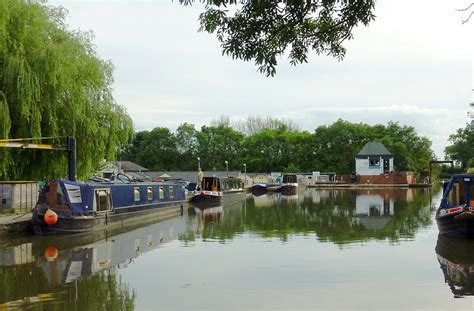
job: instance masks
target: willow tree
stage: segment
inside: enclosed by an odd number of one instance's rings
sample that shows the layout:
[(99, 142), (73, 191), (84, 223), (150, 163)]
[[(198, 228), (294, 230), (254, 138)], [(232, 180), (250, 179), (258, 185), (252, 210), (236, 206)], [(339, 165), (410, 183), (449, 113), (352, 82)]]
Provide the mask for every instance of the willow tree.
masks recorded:
[[(128, 141), (133, 132), (131, 120), (124, 108), (116, 103), (112, 95), (113, 71), (112, 64), (99, 58), (92, 42), (92, 33), (73, 30), (69, 30), (65, 22), (66, 10), (48, 6), (43, 1), (1, 0), (0, 7), (0, 138), (51, 137), (75, 136), (77, 141), (77, 165), (79, 178), (84, 178), (97, 168), (102, 159), (113, 159), (119, 145)], [(49, 178), (66, 176), (66, 154), (58, 151), (9, 150), (0, 152), (0, 179), (39, 178)], [(58, 138), (51, 143), (64, 143), (63, 139)]]

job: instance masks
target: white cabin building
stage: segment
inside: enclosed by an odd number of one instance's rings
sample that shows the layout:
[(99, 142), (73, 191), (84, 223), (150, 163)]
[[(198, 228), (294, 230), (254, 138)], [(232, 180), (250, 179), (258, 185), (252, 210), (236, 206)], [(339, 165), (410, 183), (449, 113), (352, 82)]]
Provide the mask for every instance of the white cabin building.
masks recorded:
[(384, 173), (388, 173), (393, 172), (394, 168), (394, 159), (393, 155), (382, 143), (378, 142), (368, 142), (363, 148), (355, 157), (356, 167), (356, 174), (362, 176), (376, 176)]

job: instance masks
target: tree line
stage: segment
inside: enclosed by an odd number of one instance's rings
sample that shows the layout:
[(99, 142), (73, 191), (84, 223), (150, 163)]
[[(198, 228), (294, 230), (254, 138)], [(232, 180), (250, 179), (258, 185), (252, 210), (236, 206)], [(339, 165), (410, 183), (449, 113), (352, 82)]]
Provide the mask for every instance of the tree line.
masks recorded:
[[(252, 134), (246, 134), (234, 128), (227, 122), (215, 122), (210, 126), (203, 126), (198, 130), (193, 124), (183, 123), (174, 132), (164, 127), (157, 127), (149, 131), (138, 131), (131, 144), (122, 149), (119, 155), (120, 160), (129, 160), (155, 171), (168, 170), (196, 170), (198, 156), (203, 170), (226, 170), (226, 160), (230, 170), (244, 170), (244, 162), (248, 172), (267, 172), (278, 171), (289, 172), (332, 171), (342, 174), (351, 174), (355, 169), (354, 157), (368, 141), (380, 141), (393, 153), (396, 170), (421, 172), (428, 169), (429, 161), (434, 158), (430, 139), (419, 135), (413, 127), (391, 122), (385, 125), (370, 125), (363, 123), (353, 123), (340, 119), (330, 125), (318, 126), (313, 132), (303, 131), (288, 127), (285, 123), (280, 121), (279, 126), (273, 126), (277, 119), (266, 122), (261, 121), (262, 125), (252, 130)], [(259, 123), (249, 117), (249, 124)]]

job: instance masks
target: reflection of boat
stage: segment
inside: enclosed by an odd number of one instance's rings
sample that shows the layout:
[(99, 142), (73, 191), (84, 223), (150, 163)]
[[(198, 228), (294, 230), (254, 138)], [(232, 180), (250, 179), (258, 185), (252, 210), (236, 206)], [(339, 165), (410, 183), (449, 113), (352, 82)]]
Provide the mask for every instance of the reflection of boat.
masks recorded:
[(282, 201), (290, 202), (294, 202), (294, 203), (298, 202), (298, 194), (296, 194), (286, 193), (286, 195), (283, 191), (280, 196)]
[(297, 180), (297, 176), (294, 174), (283, 174), (282, 178), (282, 182), (280, 187), (280, 191), (285, 194), (295, 194), (298, 186)]
[[(185, 199), (184, 188), (174, 183), (89, 183), (83, 183), (66, 180), (54, 180), (47, 183), (40, 193), (37, 205), (33, 211), (32, 224), (35, 232), (41, 234), (55, 232), (82, 232), (126, 226), (140, 221), (147, 220), (157, 214), (168, 214), (173, 213), (177, 214), (182, 211), (182, 205)], [(46, 223), (45, 215), (51, 211), (57, 215), (57, 219), (50, 224)]]
[(436, 214), (436, 218), (439, 230), (441, 234), (464, 238), (474, 238), (474, 188), (473, 186), (474, 174), (458, 174), (453, 176), (449, 182), (444, 185), (444, 190), (441, 202)]
[(202, 183), (202, 190), (196, 192), (194, 196), (191, 199), (192, 202), (197, 203), (204, 203), (221, 202), (223, 198), (231, 195), (240, 194), (244, 193), (244, 188), (242, 187), (242, 183), (240, 179), (231, 177), (227, 178), (211, 177), (204, 177)]
[(253, 200), (255, 208), (256, 207), (266, 207), (271, 206), (277, 202), (276, 198), (277, 198), (276, 194), (262, 194), (264, 195), (257, 196), (253, 196)]
[(203, 231), (205, 226), (211, 224), (215, 223), (219, 223), (224, 213), (224, 211), (223, 206), (213, 206), (215, 207), (206, 208), (202, 209), (197, 207), (194, 208), (194, 212), (195, 214), (198, 218), (198, 232), (202, 232)]
[(439, 234), (436, 249), (437, 257), (444, 275), (446, 284), (447, 283), (455, 297), (470, 296), (474, 295), (474, 241), (449, 237)]
[(217, 222), (219, 221), (222, 216), (224, 212), (223, 206), (214, 206), (216, 207), (206, 208), (207, 209), (194, 208), (196, 215), (197, 215), (203, 219), (204, 219), (206, 223)]
[[(43, 271), (50, 285), (68, 283), (81, 278), (92, 275), (113, 267), (118, 267), (130, 264), (134, 258), (141, 254), (158, 248), (166, 243), (177, 239), (182, 234), (186, 232), (187, 226), (185, 217), (175, 217), (151, 225), (115, 235), (107, 238), (94, 241), (84, 245), (71, 246), (71, 240), (61, 239), (52, 240), (49, 247), (38, 245), (34, 248), (32, 258), (37, 257), (36, 263)], [(88, 237), (93, 238), (92, 233), (87, 233)]]

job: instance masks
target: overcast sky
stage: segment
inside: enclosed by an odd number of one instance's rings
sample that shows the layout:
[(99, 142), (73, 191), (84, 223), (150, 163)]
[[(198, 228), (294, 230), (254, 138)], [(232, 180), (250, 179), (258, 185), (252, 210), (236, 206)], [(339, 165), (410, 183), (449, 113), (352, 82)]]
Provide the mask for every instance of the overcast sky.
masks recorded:
[(391, 120), (415, 127), (419, 134), (430, 136), (436, 153), (441, 159), (449, 135), (468, 121), (468, 103), (472, 101), (474, 20), (462, 26), (461, 21), (468, 13), (454, 11), (467, 6), (472, 1), (462, 0), (443, 1), (437, 0), (378, 0), (376, 6), (377, 19), (368, 26), (356, 29), (354, 39), (346, 43), (347, 54), (342, 63), (327, 57), (312, 55), (308, 64), (290, 66), (285, 58), (280, 59), (276, 77), (268, 78), (257, 72), (257, 67), (252, 63), (237, 61), (222, 55), (218, 42), (212, 35), (197, 32), (199, 25), (197, 19), (203, 8), (201, 4), (185, 7), (179, 5), (177, 0), (129, 1), (56, 0), (49, 3), (63, 6), (70, 12), (67, 21), (71, 27), (95, 32), (98, 56), (112, 61), (115, 66), (114, 92), (117, 101), (126, 107), (133, 119), (136, 130), (151, 129), (160, 125), (174, 129), (183, 122), (193, 123), (198, 127), (221, 115), (227, 115), (236, 120), (254, 115), (291, 119), (300, 124), (303, 129), (312, 131), (319, 125), (332, 123), (339, 118), (354, 122), (385, 123)]

